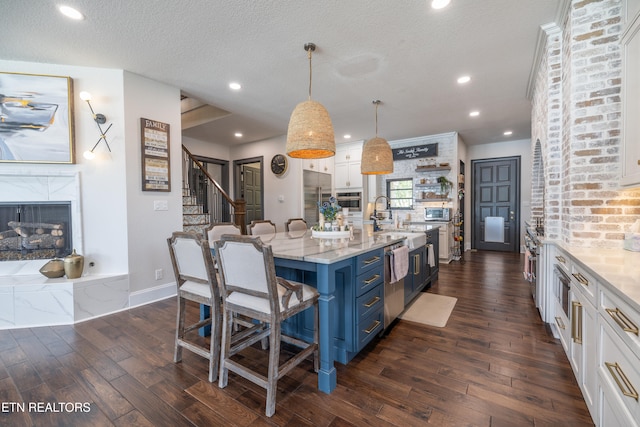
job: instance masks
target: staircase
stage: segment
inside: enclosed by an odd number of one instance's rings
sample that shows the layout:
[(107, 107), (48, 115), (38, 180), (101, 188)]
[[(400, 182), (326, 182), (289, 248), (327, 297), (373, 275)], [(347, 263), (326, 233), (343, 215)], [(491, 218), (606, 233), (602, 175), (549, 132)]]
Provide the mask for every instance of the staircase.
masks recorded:
[(191, 195), (189, 188), (183, 188), (182, 191), (183, 219), (183, 231), (188, 232), (193, 232), (202, 234), (204, 237), (206, 228), (209, 226), (209, 215), (204, 213), (203, 212), (203, 206), (198, 204), (195, 196)]
[(209, 174), (200, 162), (195, 158), (183, 144), (182, 169), (182, 176), (183, 186), (182, 193), (183, 215), (183, 230), (187, 232), (194, 232), (206, 237), (205, 230), (211, 223), (232, 222), (240, 227), (242, 234), (246, 233), (245, 223), (246, 215), (246, 203), (243, 199), (232, 200), (223, 189)]

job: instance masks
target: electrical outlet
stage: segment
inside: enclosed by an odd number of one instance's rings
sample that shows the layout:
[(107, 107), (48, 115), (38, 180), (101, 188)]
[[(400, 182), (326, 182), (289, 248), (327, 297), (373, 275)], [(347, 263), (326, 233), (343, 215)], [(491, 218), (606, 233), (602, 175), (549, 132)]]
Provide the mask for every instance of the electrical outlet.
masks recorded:
[(163, 279), (164, 275), (163, 269), (158, 269), (156, 270), (155, 271), (155, 280), (159, 280)]

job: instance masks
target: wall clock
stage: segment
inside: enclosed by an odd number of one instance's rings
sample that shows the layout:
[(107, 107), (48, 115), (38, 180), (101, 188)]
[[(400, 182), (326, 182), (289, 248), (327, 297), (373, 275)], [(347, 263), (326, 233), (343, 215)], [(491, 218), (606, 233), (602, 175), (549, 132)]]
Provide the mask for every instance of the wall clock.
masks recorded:
[(288, 165), (288, 161), (285, 155), (281, 154), (276, 154), (271, 161), (271, 169), (274, 174), (279, 177), (283, 175), (287, 171)]

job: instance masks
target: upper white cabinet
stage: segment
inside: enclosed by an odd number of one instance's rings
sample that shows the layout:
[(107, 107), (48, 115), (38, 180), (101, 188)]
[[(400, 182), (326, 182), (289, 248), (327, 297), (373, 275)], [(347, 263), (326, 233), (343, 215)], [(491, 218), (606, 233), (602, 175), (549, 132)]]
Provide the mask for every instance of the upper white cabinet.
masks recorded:
[(303, 169), (307, 170), (311, 170), (317, 172), (325, 173), (333, 175), (334, 171), (334, 160), (333, 156), (328, 158), (318, 159), (303, 159)]
[(363, 187), (363, 180), (361, 170), (362, 142), (356, 142), (358, 143), (340, 144), (337, 146), (335, 158), (335, 185), (336, 189), (354, 189)]
[(622, 83), (623, 105), (623, 152), (621, 185), (626, 186), (635, 186), (640, 185), (640, 120), (637, 119), (640, 115), (640, 14), (636, 14), (623, 36), (622, 40), (623, 58), (623, 78)]

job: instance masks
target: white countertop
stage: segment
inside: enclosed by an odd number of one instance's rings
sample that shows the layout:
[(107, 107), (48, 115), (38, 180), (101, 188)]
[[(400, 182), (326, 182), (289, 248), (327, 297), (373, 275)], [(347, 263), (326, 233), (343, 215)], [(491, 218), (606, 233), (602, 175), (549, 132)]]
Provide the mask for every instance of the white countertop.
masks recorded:
[(402, 241), (402, 237), (390, 235), (390, 232), (418, 232), (427, 231), (433, 228), (409, 230), (405, 229), (387, 229), (380, 232), (374, 233), (371, 225), (365, 224), (362, 231), (358, 230), (354, 233), (353, 238), (321, 239), (312, 237), (310, 230), (295, 232), (282, 232), (261, 236), (261, 240), (272, 247), (274, 257), (278, 258), (325, 264), (329, 264), (349, 258)]
[(274, 257), (279, 258), (324, 264), (329, 264), (353, 257), (372, 250), (382, 248), (390, 244), (400, 242), (402, 238), (392, 238), (388, 235), (382, 235), (382, 233), (373, 233), (370, 226), (365, 226), (361, 232), (354, 233), (353, 238), (321, 239), (313, 238), (310, 230), (295, 232), (281, 232), (260, 236), (261, 240), (272, 247)]
[(553, 243), (567, 252), (573, 257), (602, 283), (610, 288), (634, 307), (640, 312), (640, 252), (633, 252), (622, 249), (585, 248), (566, 245), (559, 242), (547, 241), (543, 243)]

